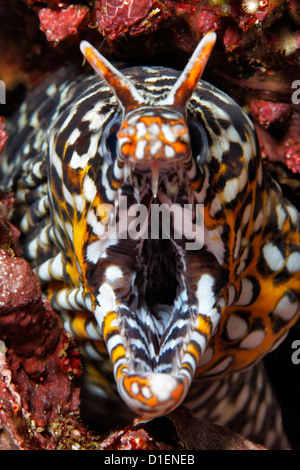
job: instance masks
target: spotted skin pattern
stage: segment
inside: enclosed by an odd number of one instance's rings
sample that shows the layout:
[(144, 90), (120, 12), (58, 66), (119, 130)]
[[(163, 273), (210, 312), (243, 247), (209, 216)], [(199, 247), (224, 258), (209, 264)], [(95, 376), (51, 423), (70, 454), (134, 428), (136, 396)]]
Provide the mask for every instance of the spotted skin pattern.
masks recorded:
[[(85, 41), (80, 48), (99, 76), (78, 74), (75, 69), (60, 71), (32, 92), (21, 108), (15, 123), (20, 132), (10, 141), (2, 159), (0, 189), (15, 192), (16, 203), (13, 219), (21, 229), (24, 255), (31, 263), (54, 309), (60, 312), (66, 331), (78, 339), (82, 353), (88, 362), (86, 377), (89, 389), (101, 400), (118, 396), (113, 375), (120, 395), (134, 412), (147, 416), (159, 416), (167, 413), (184, 401), (200, 416), (233, 428), (254, 439), (274, 447), (286, 446), (278, 413), (267, 411), (274, 407), (271, 389), (266, 386), (260, 360), (282, 341), (299, 316), (300, 280), (299, 213), (282, 195), (279, 187), (263, 169), (254, 125), (232, 99), (200, 78), (215, 40), (214, 34), (210, 33), (201, 41), (183, 73), (160, 67), (140, 67), (118, 71)], [(174, 230), (183, 204), (189, 204), (195, 217), (196, 204), (203, 204), (204, 244), (199, 250), (187, 249), (188, 237), (146, 241), (141, 238), (124, 237), (110, 238), (104, 235), (113, 207), (120, 225), (126, 212), (135, 205), (143, 204), (150, 210), (154, 202), (177, 208), (177, 216), (170, 219)], [(120, 202), (126, 195), (126, 208)]]

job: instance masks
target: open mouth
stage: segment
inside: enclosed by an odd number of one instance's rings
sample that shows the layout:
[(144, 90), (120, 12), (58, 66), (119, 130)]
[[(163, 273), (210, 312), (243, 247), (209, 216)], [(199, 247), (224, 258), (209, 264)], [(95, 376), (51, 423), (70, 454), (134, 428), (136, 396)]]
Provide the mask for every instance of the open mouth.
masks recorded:
[[(220, 262), (224, 248), (220, 233), (209, 232), (204, 246), (192, 230), (197, 227), (198, 204), (203, 204), (208, 186), (208, 176), (203, 165), (208, 148), (206, 135), (198, 121), (187, 117), (187, 106), (202, 74), (216, 39), (215, 33), (208, 33), (200, 42), (186, 66), (168, 93), (160, 98), (145, 98), (127, 76), (123, 75), (86, 41), (81, 42), (81, 51), (99, 76), (104, 79), (116, 96), (122, 112), (111, 120), (102, 136), (100, 149), (112, 177), (110, 188), (103, 184), (110, 201), (114, 199), (114, 222), (111, 233), (116, 233), (114, 239), (96, 242), (95, 249), (100, 248), (101, 254), (91, 248), (86, 258), (95, 263), (93, 256), (98, 260), (96, 268), (87, 277), (89, 291), (94, 293), (96, 303), (94, 314), (102, 330), (106, 345), (114, 366), (114, 373), (120, 395), (129, 406), (140, 414), (152, 416), (165, 414), (180, 404), (186, 395), (200, 358), (218, 323), (225, 301), (221, 297), (225, 281)], [(154, 217), (155, 205), (164, 206), (165, 212), (160, 220)], [(130, 212), (139, 206), (144, 216), (140, 218)], [(202, 220), (203, 235), (206, 236), (205, 225)]]
[[(199, 361), (218, 322), (221, 308), (218, 304), (224, 278), (220, 265), (214, 255), (196, 241), (196, 230), (186, 236), (184, 229), (188, 216), (193, 229), (198, 223), (204, 233), (203, 219), (197, 220), (197, 200), (182, 162), (172, 169), (166, 165), (160, 169), (156, 197), (153, 196), (152, 172), (143, 166), (127, 169), (123, 182), (119, 188), (114, 221), (118, 235), (117, 239), (108, 244), (101, 258), (101, 266), (106, 275), (106, 281), (102, 285), (99, 317), (103, 323), (104, 338), (114, 364), (114, 371), (119, 391), (126, 403), (138, 413), (150, 416), (161, 415), (176, 407), (184, 398), (189, 387)], [(127, 226), (127, 233), (118, 230), (121, 226)]]

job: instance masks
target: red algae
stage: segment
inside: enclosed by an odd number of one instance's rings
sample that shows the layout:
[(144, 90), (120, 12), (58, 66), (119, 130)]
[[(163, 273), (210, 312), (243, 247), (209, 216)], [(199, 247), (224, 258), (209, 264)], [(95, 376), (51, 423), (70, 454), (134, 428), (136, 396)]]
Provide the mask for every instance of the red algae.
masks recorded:
[(48, 40), (51, 41), (58, 42), (65, 39), (70, 36), (78, 34), (78, 31), (83, 28), (89, 19), (89, 7), (82, 5), (71, 5), (66, 9), (53, 10), (49, 8), (47, 8), (40, 10), (39, 15), (41, 30), (45, 33)]
[(7, 141), (7, 137), (8, 139), (5, 129), (5, 118), (0, 116), (0, 155), (3, 150)]

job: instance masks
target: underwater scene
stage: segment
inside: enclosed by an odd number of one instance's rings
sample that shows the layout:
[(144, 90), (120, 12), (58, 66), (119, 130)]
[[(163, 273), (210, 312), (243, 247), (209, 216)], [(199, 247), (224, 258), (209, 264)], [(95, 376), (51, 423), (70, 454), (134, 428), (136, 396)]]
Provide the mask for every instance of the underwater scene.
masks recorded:
[[(300, 1), (289, 0), (0, 0), (0, 450), (102, 450), (105, 465), (200, 464), (199, 450), (300, 450)], [(157, 453), (118, 453), (124, 451), (147, 450)]]

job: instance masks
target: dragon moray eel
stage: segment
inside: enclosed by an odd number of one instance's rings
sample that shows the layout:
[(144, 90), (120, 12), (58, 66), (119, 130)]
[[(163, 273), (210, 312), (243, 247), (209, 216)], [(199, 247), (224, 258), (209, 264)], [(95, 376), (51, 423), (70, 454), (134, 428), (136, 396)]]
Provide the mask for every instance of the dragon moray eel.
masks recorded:
[[(53, 308), (60, 313), (66, 330), (77, 338), (86, 363), (86, 386), (98, 404), (121, 397), (135, 413), (148, 417), (165, 415), (184, 401), (199, 416), (239, 431), (245, 436), (274, 448), (286, 445), (280, 417), (260, 359), (281, 342), (299, 315), (300, 269), (299, 213), (283, 196), (278, 185), (263, 168), (254, 126), (242, 109), (228, 96), (200, 78), (216, 39), (215, 33), (208, 33), (200, 42), (182, 73), (168, 68), (143, 66), (118, 70), (86, 41), (81, 42), (81, 51), (98, 75), (80, 73), (72, 68), (59, 71), (28, 95), (14, 123), (17, 134), (11, 137), (2, 160), (1, 190), (14, 191), (16, 203), (12, 220), (20, 226), (24, 256), (31, 264)], [(153, 219), (160, 221), (154, 235), (149, 231)], [(161, 210), (162, 219), (155, 219), (153, 208)]]

